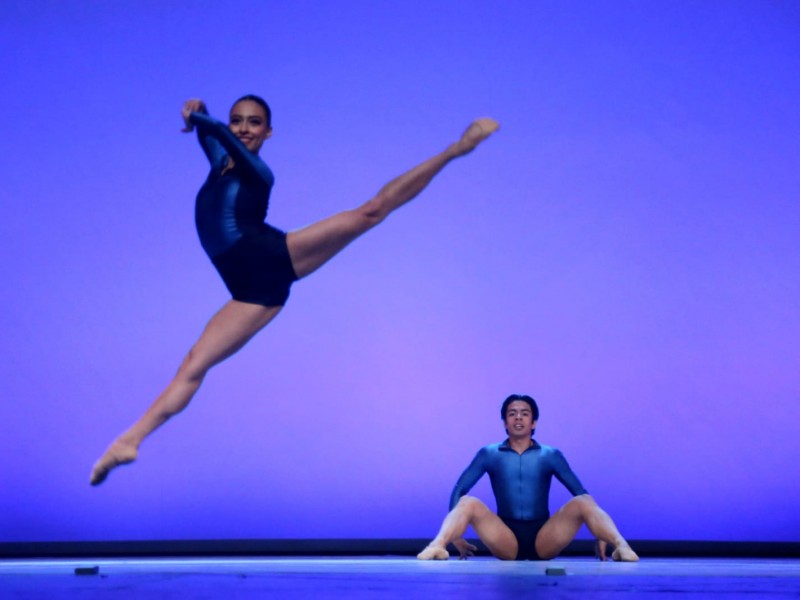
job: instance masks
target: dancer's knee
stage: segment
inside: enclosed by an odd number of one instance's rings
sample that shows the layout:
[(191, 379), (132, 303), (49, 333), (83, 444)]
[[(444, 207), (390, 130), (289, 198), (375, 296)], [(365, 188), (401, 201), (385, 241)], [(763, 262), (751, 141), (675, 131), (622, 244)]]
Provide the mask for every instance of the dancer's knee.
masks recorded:
[(211, 366), (205, 364), (201, 357), (193, 346), (187, 354), (180, 366), (176, 375), (176, 379), (190, 383), (199, 385), (202, 381)]
[(383, 221), (388, 216), (388, 210), (386, 209), (387, 203), (384, 192), (379, 192), (376, 196), (359, 207), (355, 211), (360, 222), (364, 230), (370, 229)]
[(469, 496), (464, 496), (459, 499), (455, 509), (462, 511), (471, 518), (479, 517), (483, 513), (489, 510), (487, 506), (482, 501), (475, 497)]
[(594, 499), (588, 494), (584, 494), (574, 497), (562, 508), (566, 512), (571, 513), (577, 516), (586, 517), (593, 511), (597, 510), (598, 506)]

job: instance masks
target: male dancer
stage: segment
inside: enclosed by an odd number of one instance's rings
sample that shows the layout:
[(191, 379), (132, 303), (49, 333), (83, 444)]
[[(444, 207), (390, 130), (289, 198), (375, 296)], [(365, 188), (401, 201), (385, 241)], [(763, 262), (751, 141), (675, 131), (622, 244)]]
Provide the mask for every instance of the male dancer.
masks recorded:
[[(438, 534), (416, 558), (423, 560), (448, 560), (447, 544), (453, 543), (463, 560), (472, 555), (477, 548), (464, 540), (463, 535), (470, 524), (493, 555), (504, 560), (548, 560), (558, 555), (574, 538), (581, 526), (585, 524), (598, 541), (598, 558), (605, 560), (606, 544), (614, 545), (612, 559), (619, 561), (639, 561), (638, 557), (617, 529), (611, 518), (586, 491), (558, 449), (539, 444), (532, 438), (539, 415), (538, 405), (530, 396), (514, 394), (508, 397), (500, 409), (508, 437), (507, 441), (483, 447), (458, 480), (451, 496), (450, 509)], [(484, 473), (489, 473), (497, 505), (497, 515), (480, 500), (466, 495)], [(554, 475), (575, 496), (551, 517), (549, 511), (548, 498), (551, 480)]]

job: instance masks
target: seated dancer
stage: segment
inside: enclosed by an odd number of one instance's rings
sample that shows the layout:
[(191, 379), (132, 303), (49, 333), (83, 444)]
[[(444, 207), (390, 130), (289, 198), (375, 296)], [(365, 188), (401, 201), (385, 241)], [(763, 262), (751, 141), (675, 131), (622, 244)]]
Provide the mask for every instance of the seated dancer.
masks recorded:
[(269, 197), (274, 179), (271, 170), (258, 156), (261, 146), (272, 134), (270, 109), (262, 97), (247, 95), (236, 101), (231, 109), (227, 126), (209, 117), (204, 103), (198, 99), (190, 99), (183, 105), (184, 133), (197, 128), (199, 141), (211, 165), (211, 170), (196, 199), (195, 218), (201, 244), (233, 297), (210, 320), (199, 338), (184, 359), (173, 379), (138, 421), (113, 441), (93, 467), (89, 483), (96, 485), (104, 481), (113, 468), (135, 461), (141, 443), (149, 434), (187, 406), (211, 368), (235, 353), (278, 314), (287, 300), (291, 284), (315, 271), (359, 236), (380, 223), (393, 211), (417, 196), (450, 161), (469, 153), (500, 126), (490, 118), (476, 119), (457, 142), (387, 184), (374, 197), (355, 209), (347, 210), (287, 234), (265, 223)]
[[(416, 558), (423, 560), (448, 560), (447, 544), (453, 543), (463, 560), (472, 555), (477, 548), (462, 537), (470, 524), (491, 553), (502, 560), (548, 560), (558, 555), (574, 538), (584, 523), (597, 539), (597, 555), (602, 560), (606, 559), (607, 543), (615, 546), (611, 558), (618, 561), (638, 561), (638, 557), (619, 532), (612, 520), (586, 491), (558, 449), (538, 444), (532, 437), (539, 414), (537, 403), (528, 395), (511, 395), (502, 403), (501, 414), (508, 436), (507, 441), (482, 448), (458, 480), (450, 498), (450, 510), (438, 534)], [(554, 475), (575, 496), (553, 515), (549, 513), (548, 498), (551, 480)], [(496, 515), (481, 500), (465, 495), (488, 471), (497, 505)]]

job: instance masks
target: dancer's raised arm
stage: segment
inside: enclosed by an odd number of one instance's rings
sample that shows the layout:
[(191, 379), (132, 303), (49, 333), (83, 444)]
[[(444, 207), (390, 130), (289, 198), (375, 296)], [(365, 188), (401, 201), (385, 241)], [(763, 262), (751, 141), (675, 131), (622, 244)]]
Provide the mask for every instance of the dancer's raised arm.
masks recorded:
[(196, 112), (207, 114), (207, 109), (205, 103), (199, 99), (189, 99), (184, 104), (181, 112), (185, 126), (181, 131), (185, 133), (189, 133), (193, 131), (194, 127), (190, 120), (191, 113)]

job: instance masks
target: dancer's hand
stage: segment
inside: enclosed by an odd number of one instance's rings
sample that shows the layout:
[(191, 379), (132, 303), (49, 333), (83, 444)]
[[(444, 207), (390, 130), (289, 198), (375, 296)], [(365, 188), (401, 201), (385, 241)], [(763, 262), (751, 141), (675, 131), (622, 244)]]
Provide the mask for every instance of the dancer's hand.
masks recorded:
[(595, 542), (595, 557), (602, 561), (607, 561), (607, 549), (608, 545), (607, 542), (597, 539)]
[(474, 552), (478, 549), (475, 545), (469, 543), (463, 538), (459, 538), (451, 543), (455, 546), (459, 553), (459, 560), (466, 560), (469, 556), (474, 556)]
[(189, 119), (192, 112), (208, 113), (204, 102), (199, 99), (190, 99), (185, 102), (181, 112), (185, 125), (181, 131), (187, 133), (192, 132), (194, 128)]

